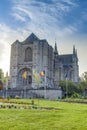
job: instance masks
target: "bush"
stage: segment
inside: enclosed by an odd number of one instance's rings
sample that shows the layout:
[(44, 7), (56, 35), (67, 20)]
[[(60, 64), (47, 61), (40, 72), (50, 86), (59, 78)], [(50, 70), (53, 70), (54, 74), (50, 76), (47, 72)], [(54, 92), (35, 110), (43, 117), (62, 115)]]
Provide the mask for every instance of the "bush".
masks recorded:
[(4, 89), (3, 88), (3, 84), (1, 80), (0, 81), (0, 90)]
[(1, 95), (0, 98), (0, 99), (4, 99)]
[(31, 104), (34, 105), (34, 100), (31, 100)]
[(19, 99), (21, 98), (17, 95), (16, 94), (15, 99)]
[(10, 98), (10, 97), (8, 96), (7, 98), (9, 102)]
[(79, 94), (74, 92), (74, 94), (72, 94), (71, 98), (81, 98), (83, 97)]

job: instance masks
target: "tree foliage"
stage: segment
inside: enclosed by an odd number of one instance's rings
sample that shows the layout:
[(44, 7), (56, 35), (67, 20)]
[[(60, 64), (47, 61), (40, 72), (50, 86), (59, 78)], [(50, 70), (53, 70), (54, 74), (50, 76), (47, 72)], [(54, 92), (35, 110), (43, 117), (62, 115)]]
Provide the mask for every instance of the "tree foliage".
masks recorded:
[(81, 77), (81, 81), (83, 81), (87, 83), (87, 72), (84, 72)]
[(2, 69), (0, 69), (0, 78), (3, 82), (4, 78), (4, 73)]
[(84, 72), (81, 77), (81, 81), (80, 85), (82, 88), (83, 94), (84, 92), (84, 98), (87, 94), (87, 72)]
[(3, 88), (3, 84), (1, 80), (0, 81), (0, 90), (4, 89)]
[(3, 71), (2, 70), (1, 68), (0, 70), (0, 90), (4, 89), (3, 88), (4, 75)]
[(73, 83), (73, 82), (69, 80), (70, 81), (60, 81), (59, 86), (60, 84), (61, 88), (65, 94), (67, 91), (68, 96), (70, 96), (70, 97), (75, 93), (80, 93), (78, 94), (82, 93), (82, 89), (80, 85), (80, 84)]
[[(60, 85), (64, 93), (66, 93), (67, 90), (68, 96), (72, 97), (73, 95), (74, 97), (77, 96), (79, 94), (83, 96), (86, 97), (87, 94), (87, 72), (84, 72), (81, 77), (81, 82), (77, 84), (72, 82), (72, 81), (69, 81), (67, 80), (67, 81), (60, 81), (59, 85)], [(67, 86), (66, 86), (67, 85)], [(66, 88), (67, 87), (67, 88)]]
[(0, 70), (0, 90), (4, 89), (3, 88), (3, 84), (6, 83), (6, 79), (5, 79), (3, 70), (1, 68)]

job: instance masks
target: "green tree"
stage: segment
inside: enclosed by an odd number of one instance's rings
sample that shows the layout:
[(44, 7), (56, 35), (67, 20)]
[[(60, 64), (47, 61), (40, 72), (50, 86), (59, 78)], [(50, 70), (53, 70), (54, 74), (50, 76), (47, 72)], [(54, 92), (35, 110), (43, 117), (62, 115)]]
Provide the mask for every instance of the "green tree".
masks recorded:
[(3, 83), (6, 84), (6, 82), (10, 79), (9, 76), (4, 77), (4, 73), (2, 69), (0, 69), (0, 78)]
[(0, 69), (0, 78), (3, 82), (4, 78), (4, 73), (2, 69)]
[(60, 81), (59, 84), (61, 87), (64, 93), (68, 92), (67, 93), (70, 98), (74, 93), (78, 93), (81, 94), (82, 93), (82, 89), (80, 85), (72, 82), (73, 81), (68, 80), (66, 81)]
[(4, 73), (2, 69), (0, 69), (0, 90), (4, 89), (3, 88), (4, 75)]
[(84, 72), (81, 77), (81, 80), (86, 82), (87, 84), (87, 72)]
[(3, 84), (1, 80), (0, 81), (0, 90), (4, 89), (3, 88)]
[(80, 85), (81, 85), (84, 96), (84, 98), (87, 94), (87, 72), (84, 72), (81, 77), (81, 81)]

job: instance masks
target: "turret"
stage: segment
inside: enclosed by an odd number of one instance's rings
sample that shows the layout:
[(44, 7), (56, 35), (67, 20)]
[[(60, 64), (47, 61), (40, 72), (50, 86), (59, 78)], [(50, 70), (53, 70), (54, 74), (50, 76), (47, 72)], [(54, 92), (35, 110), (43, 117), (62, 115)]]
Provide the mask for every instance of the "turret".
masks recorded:
[(76, 62), (78, 62), (77, 51), (77, 49), (75, 49), (75, 45), (73, 45), (73, 60)]
[(75, 49), (75, 45), (73, 45), (73, 54), (74, 56), (76, 52)]
[(77, 48), (75, 51), (76, 56), (77, 58)]
[(57, 45), (55, 41), (55, 47), (54, 54), (57, 55), (58, 55)]
[(77, 57), (77, 49), (75, 49), (75, 45), (73, 45), (73, 55)]

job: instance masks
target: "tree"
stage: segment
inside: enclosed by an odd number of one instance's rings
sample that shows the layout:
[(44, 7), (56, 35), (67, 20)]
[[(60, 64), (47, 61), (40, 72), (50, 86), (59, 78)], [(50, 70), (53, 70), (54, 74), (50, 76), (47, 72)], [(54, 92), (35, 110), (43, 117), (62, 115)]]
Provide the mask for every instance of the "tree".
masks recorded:
[(81, 80), (86, 82), (87, 84), (87, 72), (84, 72), (81, 77)]
[(80, 86), (81, 84), (83, 92), (84, 94), (84, 98), (86, 96), (87, 90), (87, 72), (84, 72), (81, 77), (81, 81)]
[[(79, 93), (80, 94), (82, 93), (81, 86), (79, 84), (73, 83), (72, 81), (69, 80), (67, 81), (67, 86), (66, 86), (66, 81), (61, 81), (59, 82), (59, 86), (61, 86), (61, 88), (65, 94), (66, 92), (67, 91), (67, 94), (70, 98), (74, 93)], [(67, 87), (67, 88), (66, 87)], [(67, 90), (66, 90), (67, 89)]]
[(1, 80), (0, 81), (0, 90), (4, 89), (3, 88), (3, 84)]
[(11, 78), (8, 76), (8, 72), (7, 72), (5, 77), (4, 78), (4, 73), (2, 69), (0, 69), (0, 78), (3, 83), (6, 84), (6, 82)]
[(4, 75), (3, 71), (2, 70), (1, 68), (0, 70), (0, 90), (4, 89), (3, 88)]
[(37, 72), (33, 70), (33, 74), (34, 78), (35, 81), (39, 88), (40, 80), (40, 76), (38, 72), (37, 74)]
[(3, 82), (4, 78), (4, 73), (2, 69), (0, 69), (0, 78)]

